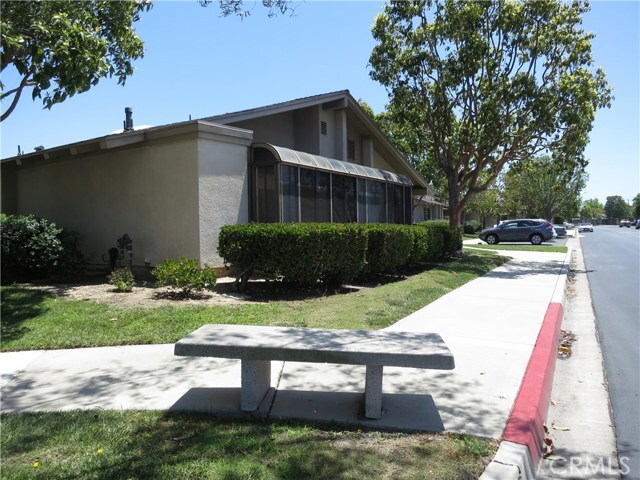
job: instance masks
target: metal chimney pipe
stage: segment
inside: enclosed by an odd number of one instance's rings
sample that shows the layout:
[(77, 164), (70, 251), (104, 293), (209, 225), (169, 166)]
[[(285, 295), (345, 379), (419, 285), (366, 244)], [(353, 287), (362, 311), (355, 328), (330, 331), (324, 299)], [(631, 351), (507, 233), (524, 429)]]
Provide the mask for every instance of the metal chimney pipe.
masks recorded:
[(127, 132), (132, 131), (134, 130), (133, 126), (132, 113), (133, 111), (131, 107), (126, 107), (125, 110), (125, 114), (126, 118), (124, 122), (124, 131)]

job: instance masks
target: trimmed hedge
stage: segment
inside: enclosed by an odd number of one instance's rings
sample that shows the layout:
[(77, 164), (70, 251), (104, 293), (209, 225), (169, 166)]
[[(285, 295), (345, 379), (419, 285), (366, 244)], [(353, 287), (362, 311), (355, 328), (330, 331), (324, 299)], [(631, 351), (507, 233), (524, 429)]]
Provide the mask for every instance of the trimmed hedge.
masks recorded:
[(443, 239), (443, 247), (442, 256), (448, 257), (453, 255), (462, 249), (462, 231), (458, 228), (451, 228), (448, 221), (438, 220), (434, 221), (424, 222), (418, 225), (430, 225), (439, 231)]
[(471, 235), (479, 232), (482, 230), (482, 226), (480, 222), (476, 220), (469, 220), (464, 223), (463, 229), (465, 234)]
[(6, 283), (50, 277), (54, 275), (73, 276), (81, 274), (84, 266), (84, 259), (79, 247), (79, 238), (76, 232), (66, 230), (47, 220), (30, 215), (13, 215), (1, 214), (0, 219), (2, 225), (0, 238), (2, 257), (2, 282)]
[(281, 277), (284, 282), (301, 286), (334, 285), (341, 285), (353, 280), (362, 270), (365, 264), (367, 245), (366, 233), (357, 225), (348, 224), (310, 223), (296, 224), (256, 224), (225, 226), (220, 231), (218, 252), (227, 264), (231, 264), (240, 271), (240, 279), (243, 285), (254, 270), (258, 270)]
[(303, 223), (291, 224), (251, 224), (226, 226), (222, 228), (219, 237), (218, 252), (227, 265), (231, 265), (238, 270), (238, 278), (243, 288), (251, 274), (256, 270), (282, 278), (283, 282), (308, 287), (323, 285), (337, 286), (351, 281), (360, 276), (375, 276), (394, 273), (407, 266), (427, 262), (431, 262), (459, 251), (463, 245), (460, 230), (452, 231), (447, 222), (435, 221), (416, 225)]
[(365, 231), (368, 238), (368, 243), (366, 255), (366, 266), (364, 272), (367, 275), (377, 275), (395, 273), (400, 268), (409, 264), (413, 251), (414, 238), (411, 226), (392, 224), (365, 224), (360, 227)]
[(425, 222), (413, 226), (414, 238), (414, 250), (412, 254), (410, 264), (414, 264), (427, 262), (431, 262), (443, 257), (444, 247), (444, 237), (441, 226), (432, 222)]

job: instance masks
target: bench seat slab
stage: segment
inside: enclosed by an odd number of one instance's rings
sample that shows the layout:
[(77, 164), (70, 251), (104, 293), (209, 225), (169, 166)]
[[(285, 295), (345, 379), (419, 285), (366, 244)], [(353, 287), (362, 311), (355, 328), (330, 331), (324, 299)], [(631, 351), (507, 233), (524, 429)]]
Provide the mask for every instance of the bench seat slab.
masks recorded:
[(230, 358), (245, 360), (271, 360), (362, 365), (380, 365), (402, 367), (450, 370), (455, 367), (453, 356), (439, 334), (417, 332), (319, 329), (233, 325), (205, 325), (175, 343), (174, 354), (181, 356), (196, 356)]

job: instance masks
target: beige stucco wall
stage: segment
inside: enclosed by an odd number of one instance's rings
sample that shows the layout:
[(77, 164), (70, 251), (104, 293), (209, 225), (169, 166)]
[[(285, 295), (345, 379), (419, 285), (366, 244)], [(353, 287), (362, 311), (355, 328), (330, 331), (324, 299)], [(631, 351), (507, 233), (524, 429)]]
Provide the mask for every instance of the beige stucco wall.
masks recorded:
[(291, 111), (248, 120), (229, 123), (231, 125), (248, 130), (253, 131), (253, 136), (254, 142), (264, 142), (288, 148), (295, 149), (294, 126), (294, 112)]
[(199, 220), (200, 254), (201, 262), (217, 267), (223, 265), (223, 260), (217, 255), (218, 235), (221, 227), (225, 225), (249, 223), (249, 194), (248, 153), (249, 139), (245, 144), (231, 143), (201, 139), (198, 141), (199, 197)]
[(102, 257), (115, 243), (117, 238), (127, 232), (133, 241), (134, 265), (143, 265), (145, 257), (154, 265), (168, 258), (183, 256), (195, 258), (199, 255), (198, 221), (197, 158), (196, 142), (187, 140), (108, 151), (90, 155), (80, 155), (54, 160), (44, 160), (18, 168), (16, 176), (17, 198), (17, 213), (32, 214), (49, 219), (64, 227), (78, 231), (82, 235), (81, 247), (94, 263), (102, 263)]
[[(101, 264), (108, 251), (125, 232), (133, 239), (133, 266), (144, 266), (146, 259), (153, 266), (169, 258), (195, 258), (212, 266), (222, 266), (222, 260), (217, 257), (218, 231), (225, 224), (244, 223), (248, 222), (249, 194), (247, 168), (248, 150), (252, 137), (251, 132), (230, 127), (199, 122), (153, 129), (146, 133), (110, 137), (46, 152), (39, 156), (23, 157), (20, 167), (9, 161), (3, 164), (3, 181), (11, 179), (11, 188), (3, 189), (3, 202), (13, 196), (14, 211), (9, 213), (30, 214), (50, 219), (60, 226), (80, 232), (82, 249), (92, 264)], [(128, 137), (135, 140), (126, 145)], [(85, 150), (90, 153), (76, 153)]]
[(392, 167), (385, 159), (377, 150), (374, 150), (373, 168), (375, 168), (389, 171), (393, 172), (397, 172), (397, 169)]

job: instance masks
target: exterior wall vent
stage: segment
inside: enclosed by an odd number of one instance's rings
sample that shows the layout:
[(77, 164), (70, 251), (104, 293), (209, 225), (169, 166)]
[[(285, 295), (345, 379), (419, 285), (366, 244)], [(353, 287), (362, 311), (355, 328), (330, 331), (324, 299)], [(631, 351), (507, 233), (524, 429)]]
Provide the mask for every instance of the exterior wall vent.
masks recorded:
[(347, 159), (351, 161), (355, 161), (356, 157), (356, 153), (355, 142), (354, 140), (347, 140)]
[(322, 135), (327, 135), (327, 122), (325, 121), (321, 121), (320, 129)]

